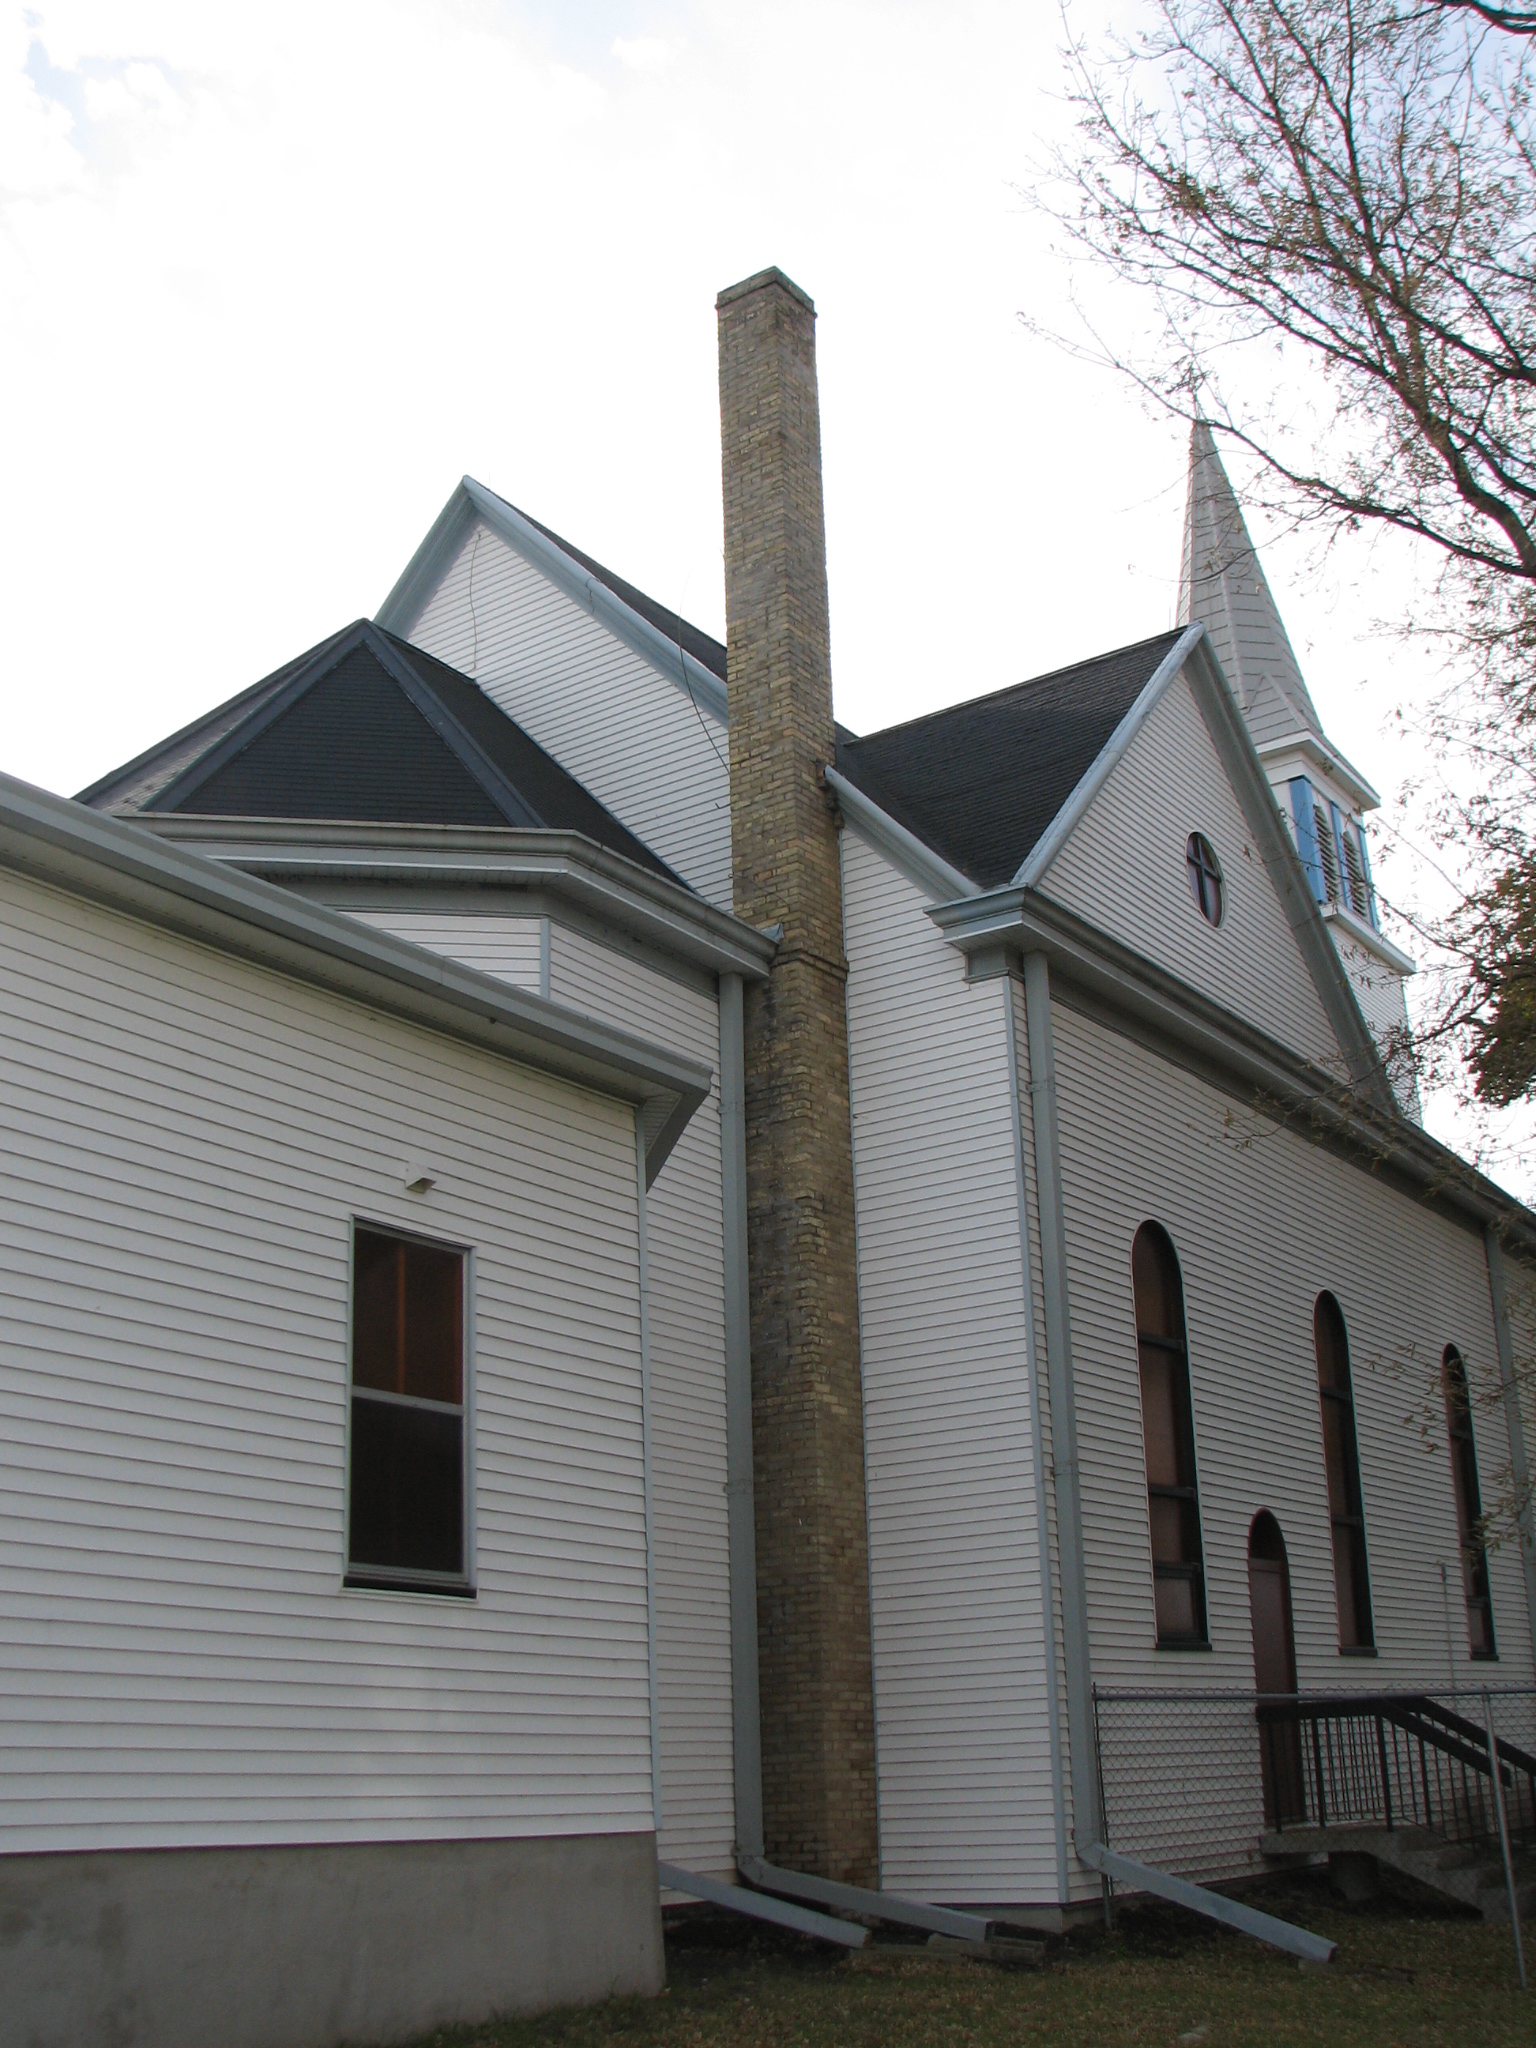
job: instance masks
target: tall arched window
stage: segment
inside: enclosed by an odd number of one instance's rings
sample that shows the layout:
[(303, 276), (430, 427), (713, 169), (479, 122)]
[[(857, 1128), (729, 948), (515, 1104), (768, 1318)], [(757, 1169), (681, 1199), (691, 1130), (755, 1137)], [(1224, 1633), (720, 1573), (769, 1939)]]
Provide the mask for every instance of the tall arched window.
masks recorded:
[(1135, 1235), (1132, 1262), (1153, 1567), (1157, 1641), (1160, 1648), (1204, 1644), (1208, 1639), (1185, 1319), (1180, 1270), (1172, 1243), (1160, 1226), (1147, 1222)]
[(1327, 1291), (1318, 1297), (1314, 1312), (1314, 1332), (1333, 1546), (1340, 1647), (1345, 1650), (1371, 1649), (1374, 1645), (1363, 1510), (1346, 1326), (1336, 1299)]
[(1487, 1556), (1480, 1529), (1482, 1511), (1467, 1378), (1462, 1359), (1454, 1346), (1448, 1346), (1443, 1354), (1442, 1379), (1461, 1554), (1463, 1583), (1471, 1651), (1474, 1658), (1491, 1658), (1496, 1655)]

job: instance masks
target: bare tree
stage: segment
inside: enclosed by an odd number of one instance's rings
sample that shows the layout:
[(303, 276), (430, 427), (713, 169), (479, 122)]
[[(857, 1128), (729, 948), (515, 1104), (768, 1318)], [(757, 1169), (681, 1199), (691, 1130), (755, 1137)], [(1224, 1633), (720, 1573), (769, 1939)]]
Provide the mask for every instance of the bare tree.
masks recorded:
[[(1458, 796), (1442, 794), (1430, 821), (1471, 878), (1454, 913), (1424, 934), (1447, 964), (1444, 1001), (1419, 1038), (1431, 1066), (1453, 1048), (1478, 1100), (1501, 1105), (1536, 1093), (1536, 876), (1529, 850), (1536, 799), (1536, 146), (1532, 123), (1533, 10), (1475, 0), (1150, 0), (1151, 29), (1133, 44), (1068, 44), (1077, 138), (1057, 159), (1052, 211), (1080, 252), (1131, 290), (1155, 326), (1144, 352), (1102, 350), (1161, 406), (1188, 419), (1198, 414), (1256, 458), (1270, 505), (1335, 532), (1376, 526), (1409, 535), (1439, 567), (1413, 630), (1439, 635), (1453, 682), (1430, 713), (1435, 739), (1469, 765)], [(1286, 350), (1293, 374), (1255, 378), (1253, 349)], [(1313, 421), (1290, 401), (1299, 389), (1321, 394)]]
[[(1412, 1055), (1426, 1080), (1457, 1081), (1486, 1105), (1536, 1096), (1536, 442), (1536, 138), (1532, 122), (1536, 7), (1493, 0), (1148, 0), (1150, 29), (1131, 43), (1067, 45), (1077, 131), (1042, 199), (1098, 276), (1120, 281), (1122, 304), (1152, 320), (1144, 346), (1112, 348), (1093, 333), (1092, 350), (1175, 416), (1204, 419), (1255, 459), (1266, 503), (1329, 534), (1378, 527), (1409, 536), (1431, 568), (1416, 631), (1438, 635), (1451, 681), (1429, 715), (1435, 741), (1457, 752), (1464, 772), (1430, 806), (1430, 825), (1465, 878), (1453, 911), (1416, 927), (1442, 966), (1441, 998), (1415, 1031)], [(1529, 1486), (1501, 1472), (1479, 1540), (1505, 1541), (1530, 1520)], [(1409, 1419), (1430, 1444), (1445, 1425), (1439, 1362), (1400, 1361), (1418, 1393)], [(1366, 1153), (1391, 1148), (1368, 1107), (1343, 1090), (1312, 1112), (1343, 1124)], [(1517, 1385), (1536, 1383), (1536, 1279), (1515, 1262), (1522, 1302)], [(1495, 1360), (1477, 1361), (1475, 1401), (1492, 1407), (1506, 1398)], [(1287, 1120), (1259, 1104), (1264, 1127)]]

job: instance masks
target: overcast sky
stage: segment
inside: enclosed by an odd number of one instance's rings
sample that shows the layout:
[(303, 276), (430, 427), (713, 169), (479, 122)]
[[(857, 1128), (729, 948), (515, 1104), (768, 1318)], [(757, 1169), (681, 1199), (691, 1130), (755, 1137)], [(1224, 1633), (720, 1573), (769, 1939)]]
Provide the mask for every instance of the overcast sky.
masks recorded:
[[(864, 731), (1164, 629), (1174, 616), (1185, 461), (1182, 437), (1114, 379), (1026, 332), (1019, 315), (1070, 328), (1069, 270), (1019, 191), (1067, 122), (1058, 15), (1048, 0), (818, 0), (806, 5), (530, 0), (75, 0), (18, 7), (0, 0), (0, 567), (7, 624), (0, 768), (67, 794), (381, 601), (462, 473), (471, 473), (698, 624), (724, 637), (714, 299), (720, 287), (776, 262), (816, 298), (837, 714)], [(1412, 602), (1403, 562), (1359, 543), (1319, 567), (1282, 535), (1264, 558), (1321, 715), (1336, 743), (1388, 796), (1417, 761), (1383, 723), (1425, 680), (1372, 625)], [(1073, 0), (1078, 22), (1136, 21), (1137, 0)], [(1444, 1105), (1430, 1121), (1467, 1143)]]

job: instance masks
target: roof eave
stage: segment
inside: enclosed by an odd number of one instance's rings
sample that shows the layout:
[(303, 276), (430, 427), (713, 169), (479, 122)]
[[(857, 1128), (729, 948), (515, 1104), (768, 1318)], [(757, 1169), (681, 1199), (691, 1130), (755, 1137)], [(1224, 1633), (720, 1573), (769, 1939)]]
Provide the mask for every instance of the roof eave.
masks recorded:
[(1270, 763), (1289, 754), (1299, 754), (1314, 764), (1326, 775), (1330, 775), (1362, 811), (1379, 809), (1381, 800), (1379, 794), (1345, 758), (1323, 738), (1308, 731), (1299, 731), (1292, 735), (1256, 746), (1257, 755), (1267, 770)]
[(1492, 1221), (1513, 1232), (1525, 1250), (1536, 1251), (1536, 1215), (1421, 1129), (1395, 1102), (1317, 1066), (1036, 890), (1011, 885), (932, 906), (928, 915), (973, 968), (991, 957), (1043, 953), (1055, 983), (1185, 1062), (1190, 1070), (1275, 1113), (1301, 1112), (1294, 1126), (1303, 1137), (1347, 1150), (1375, 1170), (1393, 1171), (1480, 1227)]
[(686, 888), (575, 832), (510, 828), (203, 817), (182, 814), (134, 820), (158, 837), (196, 847), (210, 858), (289, 887), (308, 887), (328, 882), (413, 889), (425, 887), (538, 891), (711, 973), (737, 973), (752, 981), (766, 979), (775, 951), (774, 941)]
[(0, 775), (0, 864), (285, 975), (323, 988), (648, 1111), (658, 1130), (647, 1156), (647, 1177), (653, 1179), (671, 1142), (708, 1094), (713, 1073), (709, 1067), (573, 1012), (179, 845), (166, 843), (166, 837)]

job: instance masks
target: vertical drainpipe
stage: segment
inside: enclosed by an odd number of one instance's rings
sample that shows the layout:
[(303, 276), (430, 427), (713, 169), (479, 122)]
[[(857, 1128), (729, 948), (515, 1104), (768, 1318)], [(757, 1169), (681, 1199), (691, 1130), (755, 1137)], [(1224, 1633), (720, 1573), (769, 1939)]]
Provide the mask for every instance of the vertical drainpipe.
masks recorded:
[(719, 1003), (726, 1397), (727, 1489), (736, 1854), (761, 1857), (764, 1852), (758, 1659), (747, 1221), (743, 981), (739, 974), (720, 975)]
[(1041, 1576), (1042, 1624), (1045, 1655), (1057, 1878), (1062, 1906), (1069, 1902), (1069, 1891), (1056, 1648), (1040, 1376), (1041, 1360), (1034, 1326), (1030, 1250), (1031, 1240), (1021, 1094), (1021, 1055), (1015, 1011), (1015, 976), (1011, 971), (1003, 980), (1023, 1292), (1026, 1369), (1028, 1375), (1036, 1505), (1036, 1535)]
[(1062, 1614), (1063, 1659), (1066, 1685), (1073, 1842), (1080, 1850), (1102, 1841), (1092, 1709), (1088, 1616), (1066, 1262), (1052, 1022), (1048, 964), (1044, 954), (1031, 953), (1023, 961), (1041, 1253)]
[(1536, 1533), (1533, 1529), (1533, 1506), (1530, 1493), (1530, 1476), (1513, 1350), (1513, 1340), (1503, 1254), (1494, 1223), (1486, 1224), (1484, 1235), (1497, 1350), (1510, 1453), (1512, 1483), (1521, 1506), (1518, 1517), (1518, 1545), (1522, 1563), (1533, 1654), (1536, 1657)]
[(653, 1828), (659, 1843), (662, 1820), (660, 1769), (655, 1586), (654, 1513), (653, 1505), (650, 1364), (648, 1329), (647, 1240), (647, 1162), (642, 1110), (637, 1106), (634, 1114), (637, 1169), (637, 1219), (640, 1325), (643, 1501), (647, 1628), (647, 1649)]

